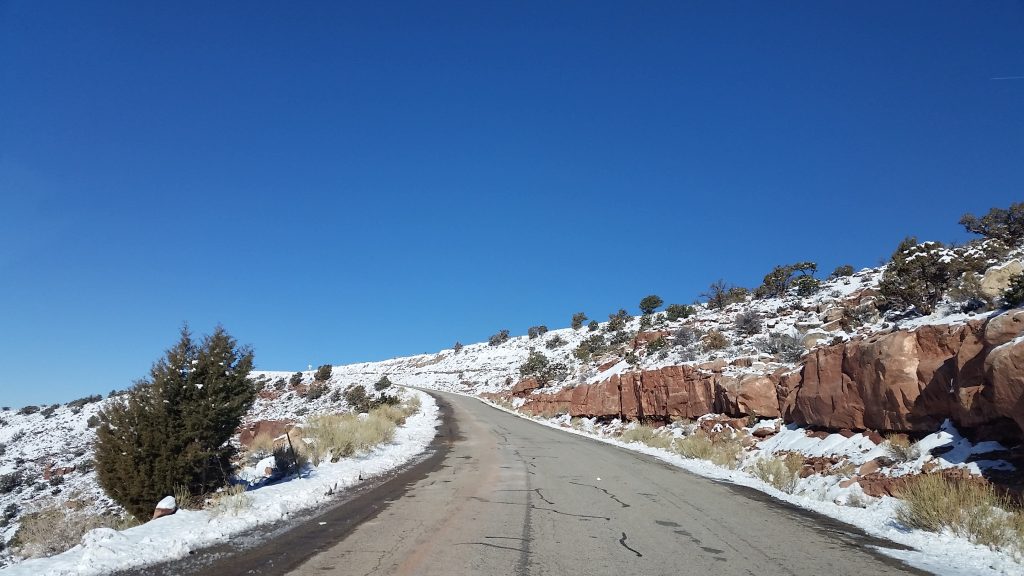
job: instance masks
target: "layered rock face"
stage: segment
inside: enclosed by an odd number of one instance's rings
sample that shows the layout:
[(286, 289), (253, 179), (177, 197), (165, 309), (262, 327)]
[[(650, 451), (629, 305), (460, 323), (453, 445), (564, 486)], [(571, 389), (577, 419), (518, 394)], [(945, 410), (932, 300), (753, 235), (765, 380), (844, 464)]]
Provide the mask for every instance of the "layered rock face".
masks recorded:
[(801, 369), (794, 371), (778, 370), (769, 374), (727, 374), (724, 362), (678, 366), (619, 374), (592, 385), (582, 385), (552, 394), (530, 394), (538, 385), (532, 381), (521, 382), (512, 393), (528, 399), (523, 409), (538, 413), (568, 413), (573, 416), (664, 420), (697, 417), (710, 413), (744, 416), (779, 417), (806, 426), (838, 429), (932, 432), (947, 418), (963, 428), (974, 428), (1015, 423), (1019, 437), (1024, 429), (1024, 310), (1014, 310), (983, 321), (973, 321), (965, 324), (925, 326), (912, 331), (898, 331), (811, 350)]
[(813, 350), (806, 359), (799, 382), (786, 391), (786, 397), (780, 406), (784, 419), (803, 425), (839, 428), (926, 432), (934, 431), (947, 417), (959, 426), (969, 428), (992, 425), (1003, 419), (1013, 420), (1024, 431), (1024, 341), (1019, 338), (1024, 328), (1024, 310), (1016, 310), (994, 317), (986, 322), (976, 321), (958, 325), (925, 326), (913, 331), (900, 331)]

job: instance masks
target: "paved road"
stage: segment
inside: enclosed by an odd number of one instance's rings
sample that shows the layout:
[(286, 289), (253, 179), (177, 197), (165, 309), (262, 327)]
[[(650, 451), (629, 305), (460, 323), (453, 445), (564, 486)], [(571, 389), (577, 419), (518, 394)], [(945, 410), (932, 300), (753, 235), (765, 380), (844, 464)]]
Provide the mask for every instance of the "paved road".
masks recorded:
[(869, 545), (887, 545), (857, 533), (854, 528), (772, 501), (756, 492), (699, 478), (643, 455), (544, 427), (456, 395), (438, 394), (450, 407), (454, 437), (438, 466), (405, 485), (403, 494), (364, 522), (345, 528), (345, 536), (287, 573), (300, 576), (335, 574), (456, 575), (672, 574), (771, 575), (909, 574), (917, 572), (867, 549)]

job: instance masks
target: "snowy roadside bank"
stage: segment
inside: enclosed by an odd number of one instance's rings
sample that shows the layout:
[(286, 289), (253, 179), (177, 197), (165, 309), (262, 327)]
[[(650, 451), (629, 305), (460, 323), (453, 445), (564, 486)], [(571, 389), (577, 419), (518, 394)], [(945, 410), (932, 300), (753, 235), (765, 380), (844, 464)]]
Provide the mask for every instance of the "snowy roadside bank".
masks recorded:
[(888, 540), (913, 549), (903, 550), (881, 547), (876, 548), (879, 552), (903, 561), (911, 566), (937, 574), (960, 576), (1003, 576), (1024, 574), (1024, 566), (1008, 554), (975, 544), (949, 533), (936, 533), (904, 527), (895, 520), (896, 510), (899, 500), (891, 497), (867, 498), (863, 507), (838, 504), (834, 501), (848, 495), (832, 482), (817, 475), (799, 479), (793, 494), (782, 491), (741, 469), (733, 470), (718, 466), (708, 461), (684, 457), (664, 449), (652, 447), (640, 442), (625, 442), (608, 435), (609, 429), (591, 425), (588, 430), (570, 427), (567, 416), (551, 419), (529, 416), (487, 400), (476, 398), (497, 409), (569, 433), (588, 437), (606, 443), (649, 455), (692, 473), (711, 479), (756, 489), (777, 499), (857, 527), (872, 536)]
[(439, 420), (439, 408), (430, 395), (418, 390), (408, 390), (420, 399), (421, 409), (395, 431), (394, 440), (357, 457), (343, 459), (336, 463), (324, 462), (292, 480), (250, 490), (236, 497), (235, 505), (221, 509), (194, 511), (181, 509), (175, 514), (120, 532), (107, 528), (96, 529), (86, 534), (79, 545), (59, 555), (23, 561), (0, 570), (6, 576), (43, 574), (77, 576), (98, 575), (183, 558), (192, 551), (224, 542), (252, 528), (286, 520), (298, 512), (319, 506), (363, 480), (385, 473), (411, 461), (427, 449), (434, 437)]

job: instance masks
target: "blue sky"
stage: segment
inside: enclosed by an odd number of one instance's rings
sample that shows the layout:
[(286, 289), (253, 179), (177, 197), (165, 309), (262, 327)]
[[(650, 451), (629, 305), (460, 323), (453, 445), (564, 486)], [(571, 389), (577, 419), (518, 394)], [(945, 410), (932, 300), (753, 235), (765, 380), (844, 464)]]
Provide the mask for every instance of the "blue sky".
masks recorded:
[(774, 264), (811, 259), (826, 272), (839, 264), (875, 265), (906, 235), (946, 241), (964, 241), (959, 216), (1022, 200), (1024, 186), (1024, 80), (992, 80), (1024, 74), (1024, 4), (1017, 2), (784, 3), (570, 2), (209, 3), (0, 1), (0, 405), (55, 402), (130, 385), (174, 342), (183, 321), (205, 334), (217, 323), (255, 349), (258, 368), (288, 370), (419, 353), (484, 339), (502, 327), (521, 334), (531, 325), (565, 326), (575, 310), (599, 319), (654, 292), (671, 302), (692, 302), (714, 279), (753, 287)]

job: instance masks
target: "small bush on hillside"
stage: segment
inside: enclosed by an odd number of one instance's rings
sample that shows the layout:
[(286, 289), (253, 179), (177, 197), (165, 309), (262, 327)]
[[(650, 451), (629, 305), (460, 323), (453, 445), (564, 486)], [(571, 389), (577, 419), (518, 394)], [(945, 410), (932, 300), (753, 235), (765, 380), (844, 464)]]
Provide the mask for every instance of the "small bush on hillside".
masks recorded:
[(798, 362), (802, 357), (805, 351), (801, 338), (796, 337), (780, 333), (772, 333), (762, 340), (755, 342), (755, 346), (760, 350), (773, 355), (785, 362)]
[(100, 419), (98, 415), (91, 415), (87, 420), (87, 425), (89, 428), (93, 428), (97, 427), (100, 423)]
[(273, 388), (279, 391), (284, 390), (288, 382), (283, 378), (278, 378), (272, 382)]
[(888, 263), (879, 285), (879, 290), (888, 308), (898, 307), (903, 308), (912, 306), (921, 314), (926, 315), (931, 314), (950, 286), (955, 273), (958, 273), (957, 263), (949, 258), (949, 252), (941, 243), (929, 242), (918, 244), (916, 238), (908, 237), (901, 242)]
[(592, 334), (591, 336), (580, 343), (573, 354), (580, 360), (587, 361), (593, 356), (601, 354), (607, 351), (607, 346), (605, 338), (602, 334)]
[(734, 324), (734, 328), (740, 335), (751, 336), (761, 333), (763, 326), (763, 321), (761, 316), (755, 311), (749, 310), (737, 314)]
[(555, 349), (564, 345), (567, 343), (560, 335), (556, 334), (550, 338), (545, 342), (545, 347), (550, 350)]
[(830, 280), (839, 278), (844, 277), (848, 277), (853, 275), (855, 271), (852, 265), (846, 264), (845, 265), (841, 265), (835, 268), (829, 276)]
[(454, 353), (458, 354), (464, 347), (464, 346), (461, 342), (457, 341), (456, 341), (453, 347), (453, 349)]
[(610, 346), (614, 347), (623, 345), (628, 343), (635, 337), (634, 333), (625, 330), (621, 330), (611, 334), (608, 340)]
[(790, 453), (783, 457), (768, 457), (759, 459), (753, 464), (752, 473), (758, 478), (779, 490), (791, 495), (796, 489), (799, 478), (799, 472), (803, 465), (804, 460), (802, 456), (796, 453)]
[(588, 331), (593, 332), (598, 330), (600, 326), (599, 327), (599, 323), (595, 320), (591, 320), (588, 324)]
[(0, 494), (7, 494), (24, 485), (25, 483), (25, 478), (21, 471), (17, 470), (6, 474), (0, 475)]
[(1002, 293), (1002, 302), (1005, 307), (1012, 308), (1020, 306), (1024, 303), (1024, 273), (1011, 276), (1007, 289)]
[(674, 321), (687, 318), (696, 312), (692, 306), (676, 304), (671, 304), (666, 307), (665, 312), (667, 320)]
[(0, 443), (0, 456), (3, 456), (6, 452), (6, 444), (2, 443)]
[(385, 374), (374, 384), (374, 389), (379, 392), (386, 390), (392, 386), (393, 384)]
[(729, 342), (723, 333), (715, 329), (712, 329), (703, 337), (702, 342), (704, 346), (707, 350), (718, 350), (726, 348), (729, 346)]
[(685, 348), (689, 347), (697, 343), (702, 336), (698, 331), (691, 327), (687, 326), (682, 326), (673, 334), (673, 346)]
[(1024, 203), (1013, 203), (1008, 209), (992, 208), (985, 216), (978, 218), (968, 213), (963, 216), (959, 222), (969, 232), (986, 237), (1000, 240), (1010, 245), (1014, 245), (1024, 239)]
[(664, 301), (659, 296), (651, 294), (645, 297), (639, 302), (639, 308), (644, 315), (648, 315), (652, 314), (663, 305)]
[(571, 327), (575, 330), (579, 330), (588, 319), (584, 312), (578, 312), (573, 314), (571, 321)]
[(639, 330), (643, 331), (648, 329), (652, 326), (653, 322), (653, 315), (645, 314), (640, 317)]
[(551, 363), (547, 357), (542, 353), (538, 351), (531, 351), (527, 359), (519, 368), (520, 375), (524, 378), (532, 377), (537, 379), (540, 384), (544, 385), (553, 380), (559, 380), (564, 379), (567, 374), (567, 370), (563, 363)]
[(53, 416), (58, 405), (51, 405), (40, 410), (40, 414), (45, 418), (49, 418)]
[(39, 412), (39, 407), (34, 405), (25, 406), (18, 410), (17, 414), (22, 415), (30, 415)]
[(792, 285), (798, 297), (807, 297), (812, 295), (819, 291), (821, 287), (821, 282), (817, 279), (811, 276), (800, 276), (793, 281)]
[(323, 381), (315, 381), (306, 389), (305, 398), (310, 401), (318, 399), (325, 395), (329, 389), (327, 383)]
[(654, 353), (662, 349), (667, 345), (667, 340), (662, 336), (660, 336), (655, 339), (647, 343), (646, 349), (649, 354)]
[(333, 369), (330, 364), (326, 364), (318, 367), (318, 368), (314, 375), (314, 381), (319, 382), (324, 382), (328, 381), (331, 377)]
[(734, 286), (729, 288), (726, 294), (727, 301), (729, 304), (745, 302), (751, 292), (746, 288), (739, 286)]
[(67, 406), (72, 409), (76, 408), (80, 409), (89, 404), (101, 401), (103, 396), (99, 395), (91, 395), (81, 398), (77, 399), (68, 403)]
[(510, 333), (508, 329), (502, 329), (497, 333), (489, 337), (488, 342), (489, 346), (498, 346), (506, 342), (510, 339)]
[(707, 460), (719, 466), (731, 469), (735, 469), (738, 465), (743, 452), (742, 446), (737, 439), (721, 437), (713, 440), (702, 430), (698, 430), (684, 438), (676, 439), (672, 446), (673, 450), (684, 457)]
[(302, 372), (296, 372), (290, 377), (289, 382), (290, 386), (294, 388), (300, 385), (303, 380), (303, 376)]
[(720, 309), (724, 308), (729, 304), (728, 287), (724, 281), (720, 279), (710, 285), (707, 291), (701, 295), (706, 299), (709, 308)]
[(609, 315), (609, 321), (606, 325), (605, 330), (607, 332), (616, 332), (625, 328), (626, 324), (631, 318), (631, 317), (627, 311), (623, 309), (619, 309), (616, 313)]
[(777, 266), (764, 277), (762, 285), (755, 290), (754, 295), (757, 298), (777, 298), (785, 296), (793, 281), (793, 275), (798, 273), (802, 276), (813, 276), (817, 269), (817, 264), (810, 261), (805, 261), (787, 265), (781, 265)]
[(544, 325), (530, 326), (527, 333), (529, 339), (535, 339), (539, 337), (548, 332), (548, 328)]
[(362, 412), (368, 407), (368, 399), (365, 387), (361, 385), (354, 385), (347, 389), (344, 395), (345, 401), (356, 410)]

